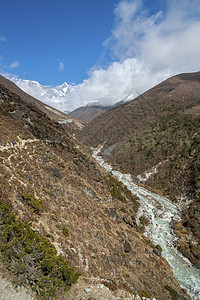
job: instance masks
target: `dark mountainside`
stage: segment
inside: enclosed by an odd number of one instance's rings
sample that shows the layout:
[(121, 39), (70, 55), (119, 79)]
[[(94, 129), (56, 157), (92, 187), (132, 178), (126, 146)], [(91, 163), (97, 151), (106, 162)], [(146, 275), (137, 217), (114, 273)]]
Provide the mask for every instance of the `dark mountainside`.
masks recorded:
[(134, 180), (158, 190), (168, 197), (172, 200), (178, 202), (183, 211), (182, 221), (177, 224), (173, 224), (174, 229), (179, 238), (177, 244), (180, 251), (189, 258), (191, 262), (200, 267), (200, 161), (200, 72), (197, 73), (183, 74), (175, 76), (161, 83), (130, 102), (107, 111), (91, 121), (82, 131), (77, 134), (77, 138), (86, 144), (95, 147), (104, 143), (102, 153), (115, 167), (120, 169), (126, 173), (130, 172), (133, 176)]
[(114, 106), (109, 106), (91, 105), (85, 105), (87, 106), (80, 107), (69, 113), (69, 115), (78, 119), (85, 122), (89, 122), (90, 121), (95, 117), (108, 110)]
[(62, 121), (70, 119), (67, 114), (63, 113), (52, 107), (31, 96), (22, 90), (15, 84), (9, 80), (0, 75), (0, 85), (3, 86), (8, 89), (12, 92), (19, 96), (27, 103), (29, 103), (35, 106), (41, 110), (42, 112), (46, 113), (47, 116), (55, 120), (56, 121)]
[(144, 229), (144, 217), (141, 221), (141, 225), (136, 225), (135, 216), (138, 206), (137, 199), (120, 183), (102, 170), (89, 154), (88, 149), (82, 145), (75, 139), (58, 123), (49, 118), (35, 106), (12, 92), (0, 84), (0, 261), (8, 271), (10, 281), (14, 281), (16, 285), (23, 285), (30, 289), (36, 299), (101, 299), (104, 295), (104, 299), (134, 299), (133, 295), (137, 295), (159, 299), (174, 299), (174, 295), (181, 299), (189, 299), (186, 293), (180, 287), (168, 263), (160, 254), (160, 249), (151, 243), (142, 233)]
[(85, 122), (89, 122), (90, 121), (94, 118), (108, 110), (125, 102), (123, 101), (121, 101), (115, 104), (110, 106), (96, 105), (88, 105), (81, 107), (80, 107), (69, 113), (69, 116), (71, 116)]

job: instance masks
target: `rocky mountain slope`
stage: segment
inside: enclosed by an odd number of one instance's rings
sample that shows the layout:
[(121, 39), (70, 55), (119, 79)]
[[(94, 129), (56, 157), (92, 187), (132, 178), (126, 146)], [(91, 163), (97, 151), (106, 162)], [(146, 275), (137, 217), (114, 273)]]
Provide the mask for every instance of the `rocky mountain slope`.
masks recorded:
[(111, 106), (104, 106), (99, 103), (86, 105), (78, 108), (69, 113), (69, 115), (75, 118), (85, 122), (89, 122), (90, 121), (97, 116), (110, 109), (123, 103), (125, 102), (123, 101), (121, 101)]
[(113, 107), (109, 106), (93, 105), (85, 105), (87, 106), (80, 107), (69, 113), (69, 115), (78, 119), (85, 122), (91, 121), (93, 118), (97, 116), (111, 108)]
[[(61, 108), (60, 109), (66, 112), (71, 110), (70, 107), (74, 107), (74, 103), (70, 103), (70, 97), (67, 96), (76, 88), (76, 87), (65, 82), (59, 86), (53, 87), (47, 85), (43, 85), (36, 81), (26, 80), (14, 77), (10, 79), (21, 89), (30, 95), (40, 100), (45, 103), (48, 103), (54, 107), (63, 107)], [(62, 108), (66, 107), (64, 108), (68, 107), (67, 110), (65, 109)], [(63, 103), (65, 103), (64, 107), (63, 104)]]
[(36, 106), (38, 108), (42, 111), (49, 117), (57, 121), (59, 121), (64, 122), (65, 120), (72, 119), (71, 117), (68, 117), (68, 115), (50, 106), (31, 96), (18, 87), (18, 86), (9, 80), (4, 77), (0, 75), (0, 84), (19, 96), (26, 102)]
[(130, 172), (134, 178), (138, 182), (158, 189), (173, 200), (179, 203), (183, 210), (183, 219), (180, 225), (173, 225), (179, 237), (179, 249), (196, 265), (200, 266), (200, 246), (192, 245), (191, 240), (188, 236), (195, 236), (196, 242), (199, 245), (200, 233), (200, 220), (199, 216), (200, 208), (200, 128), (199, 124), (200, 118), (200, 72), (197, 73), (183, 74), (175, 76), (161, 83), (130, 102), (112, 109), (102, 114), (91, 121), (76, 137), (86, 144), (92, 146), (103, 144), (102, 154), (118, 168), (122, 170), (126, 173)]
[(129, 192), (121, 183), (103, 171), (90, 155), (88, 149), (82, 145), (75, 139), (58, 123), (52, 120), (43, 112), (30, 102), (12, 92), (3, 85), (0, 85), (0, 259), (8, 273), (7, 277), (18, 285), (23, 285), (32, 292), (33, 297), (44, 299), (56, 298), (61, 299), (139, 299), (144, 296), (159, 299), (188, 299), (187, 295), (181, 288), (173, 276), (171, 268), (167, 262), (160, 254), (159, 248), (142, 235), (143, 223), (136, 225), (135, 216), (138, 205), (136, 197)]

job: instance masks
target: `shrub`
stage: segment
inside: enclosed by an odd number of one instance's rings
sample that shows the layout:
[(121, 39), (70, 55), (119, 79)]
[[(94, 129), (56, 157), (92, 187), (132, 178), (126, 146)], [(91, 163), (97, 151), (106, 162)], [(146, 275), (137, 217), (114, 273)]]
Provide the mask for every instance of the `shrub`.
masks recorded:
[(69, 236), (69, 232), (68, 228), (64, 226), (62, 229), (62, 233), (67, 237)]
[(162, 247), (161, 246), (157, 244), (156, 246), (156, 250), (157, 248), (161, 253), (162, 251)]
[(142, 215), (139, 219), (141, 223), (143, 226), (147, 226), (149, 223), (149, 221), (147, 217), (143, 216)]
[(149, 298), (150, 300), (150, 296), (146, 291), (140, 290), (139, 289), (138, 293), (140, 297), (142, 297)]
[(30, 194), (23, 194), (22, 197), (23, 202), (27, 204), (30, 208), (31, 211), (37, 213), (43, 212), (42, 211), (43, 209), (42, 200), (36, 198), (34, 195)]
[(174, 289), (167, 285), (165, 285), (165, 289), (168, 291), (169, 291), (171, 298), (174, 300), (178, 299), (178, 292), (174, 290)]
[(55, 299), (57, 294), (69, 290), (72, 284), (76, 283), (80, 274), (76, 272), (73, 268), (70, 268), (65, 260), (61, 255), (57, 256), (57, 252), (54, 246), (47, 238), (40, 236), (36, 232), (31, 229), (30, 224), (22, 222), (16, 219), (14, 215), (10, 210), (7, 205), (0, 201), (0, 248), (1, 258), (5, 266), (13, 272), (19, 284), (29, 284), (34, 292), (35, 291), (40, 299)]

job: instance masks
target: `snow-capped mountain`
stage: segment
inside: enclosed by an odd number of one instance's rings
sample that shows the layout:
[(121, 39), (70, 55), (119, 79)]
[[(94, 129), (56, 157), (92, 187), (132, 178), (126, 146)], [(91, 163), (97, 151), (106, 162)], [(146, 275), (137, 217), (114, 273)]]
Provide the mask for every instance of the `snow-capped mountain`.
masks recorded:
[(54, 87), (42, 85), (36, 81), (26, 80), (15, 77), (9, 77), (8, 79), (15, 83), (18, 87), (30, 95), (45, 103), (54, 108), (67, 113), (71, 112), (80, 107), (87, 106), (93, 106), (95, 103), (95, 106), (112, 106), (121, 101), (129, 101), (131, 100), (140, 94), (140, 92), (132, 92), (130, 89), (126, 90), (126, 87), (119, 89), (119, 93), (117, 95), (115, 86), (110, 85), (106, 85), (106, 82), (102, 87), (100, 83), (92, 80), (85, 80), (81, 83), (76, 85), (70, 85), (65, 82), (62, 85)]
[(68, 97), (69, 93), (73, 91), (75, 87), (65, 82), (61, 85), (56, 87), (44, 86), (37, 82), (38, 81), (25, 80), (17, 78), (10, 78), (11, 82), (12, 81), (19, 87), (24, 91), (36, 98), (51, 106), (61, 110), (62, 111), (67, 110), (71, 110), (70, 104), (68, 100)]

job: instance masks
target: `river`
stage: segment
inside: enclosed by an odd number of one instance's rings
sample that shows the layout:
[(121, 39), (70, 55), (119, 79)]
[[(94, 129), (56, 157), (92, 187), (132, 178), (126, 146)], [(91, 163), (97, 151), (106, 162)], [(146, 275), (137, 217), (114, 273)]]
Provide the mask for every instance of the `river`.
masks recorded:
[(132, 193), (138, 197), (140, 203), (140, 207), (137, 216), (138, 219), (142, 214), (149, 218), (150, 224), (146, 229), (145, 235), (149, 237), (155, 244), (159, 244), (162, 248), (162, 255), (168, 262), (173, 269), (174, 275), (182, 287), (186, 289), (192, 300), (200, 300), (200, 271), (191, 264), (188, 259), (182, 256), (173, 245), (173, 241), (176, 239), (170, 226), (171, 220), (180, 220), (180, 210), (176, 205), (166, 198), (162, 197), (143, 188), (134, 183), (130, 174), (124, 174), (118, 171), (113, 170), (112, 166), (105, 162), (99, 154), (102, 148), (93, 149), (93, 156), (100, 165), (126, 186)]

